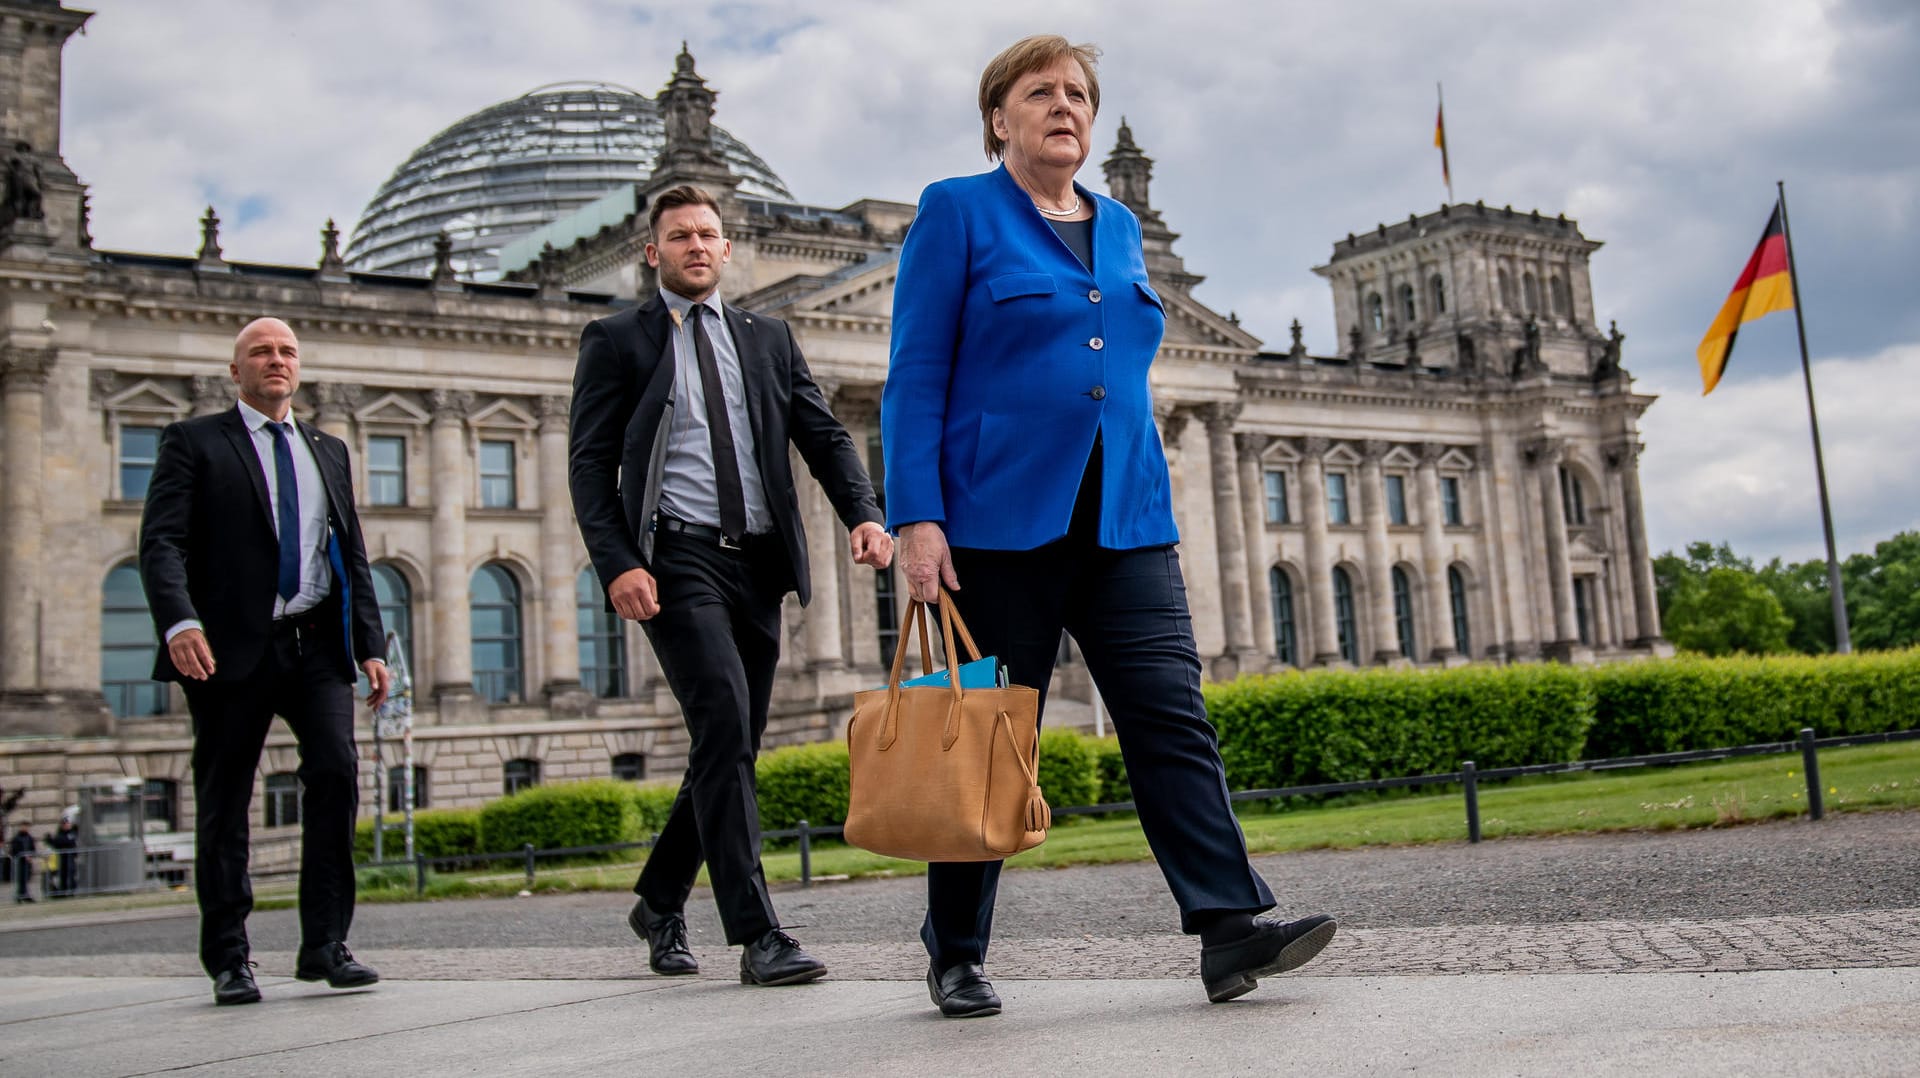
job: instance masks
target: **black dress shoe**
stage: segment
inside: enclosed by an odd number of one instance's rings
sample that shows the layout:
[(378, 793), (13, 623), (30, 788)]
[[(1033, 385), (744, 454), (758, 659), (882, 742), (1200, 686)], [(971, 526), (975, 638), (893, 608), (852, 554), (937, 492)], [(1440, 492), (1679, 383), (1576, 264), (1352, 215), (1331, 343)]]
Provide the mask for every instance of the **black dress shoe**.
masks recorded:
[(825, 964), (805, 952), (792, 937), (775, 928), (765, 933), (743, 949), (740, 972), (741, 983), (765, 986), (792, 985), (816, 980), (828, 972)]
[(665, 914), (652, 910), (643, 898), (630, 911), (627, 920), (634, 933), (647, 942), (649, 949), (649, 967), (657, 974), (670, 976), (698, 974), (699, 966), (689, 947), (684, 916), (678, 912)]
[(309, 982), (325, 981), (332, 988), (351, 988), (368, 986), (379, 982), (379, 976), (375, 970), (356, 961), (343, 942), (331, 942), (316, 948), (302, 948), (296, 959), (295, 978)]
[(1201, 970), (1203, 982), (1210, 1001), (1217, 1003), (1233, 999), (1255, 989), (1259, 978), (1296, 969), (1318, 955), (1336, 934), (1337, 924), (1329, 915), (1316, 915), (1288, 923), (1260, 916), (1253, 920), (1253, 932), (1240, 939), (1203, 948)]
[(260, 1002), (262, 996), (252, 972), (252, 962), (242, 961), (232, 967), (222, 971), (214, 977), (214, 997), (217, 1005), (240, 1005)]
[(1002, 1003), (985, 974), (982, 965), (976, 962), (962, 962), (942, 972), (930, 964), (927, 981), (932, 1000), (945, 1017), (962, 1018), (991, 1016), (1001, 1013)]

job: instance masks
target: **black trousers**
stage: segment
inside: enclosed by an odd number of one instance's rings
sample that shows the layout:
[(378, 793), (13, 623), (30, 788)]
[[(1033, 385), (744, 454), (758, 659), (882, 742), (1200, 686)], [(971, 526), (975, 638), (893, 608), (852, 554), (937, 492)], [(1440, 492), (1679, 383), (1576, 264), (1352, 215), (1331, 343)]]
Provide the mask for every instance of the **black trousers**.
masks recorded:
[(300, 759), (302, 851), (298, 901), (303, 949), (346, 940), (354, 910), (355, 888), (352, 843), (358, 793), (357, 760), (353, 737), (353, 683), (340, 677), (342, 634), (338, 605), (333, 601), (275, 628), (261, 663), (246, 678), (231, 682), (183, 682), (193, 726), (192, 764), (196, 805), (196, 889), (202, 918), (200, 958), (210, 976), (246, 959), (250, 952), (244, 923), (254, 904), (249, 873), (251, 797), (264, 743), (274, 715), (284, 718), (296, 738)]
[(688, 767), (664, 828), (635, 884), (634, 891), (658, 912), (682, 910), (704, 860), (729, 945), (747, 944), (778, 925), (760, 862), (761, 833), (753, 766), (766, 725), (781, 636), (781, 602), (787, 587), (784, 549), (777, 538), (749, 540), (746, 551), (723, 550), (714, 543), (677, 532), (657, 532), (653, 564), (661, 612), (643, 624), (666, 679), (680, 705), (691, 738)]
[[(1206, 716), (1200, 689), (1201, 669), (1177, 553), (1172, 546), (1122, 550), (1102, 549), (1097, 541), (1100, 452), (1096, 445), (1067, 538), (1030, 551), (951, 550), (960, 589), (952, 595), (983, 654), (997, 655), (1008, 667), (1012, 683), (1039, 687), (1042, 715), (1063, 629), (1074, 639), (1111, 714), (1146, 837), (1180, 909), (1183, 932), (1196, 933), (1202, 912), (1266, 910), (1275, 904), (1271, 891), (1249, 863), (1243, 835), (1233, 814), (1215, 732)], [(986, 958), (1001, 862), (929, 864), (927, 913), (922, 940), (939, 968)]]

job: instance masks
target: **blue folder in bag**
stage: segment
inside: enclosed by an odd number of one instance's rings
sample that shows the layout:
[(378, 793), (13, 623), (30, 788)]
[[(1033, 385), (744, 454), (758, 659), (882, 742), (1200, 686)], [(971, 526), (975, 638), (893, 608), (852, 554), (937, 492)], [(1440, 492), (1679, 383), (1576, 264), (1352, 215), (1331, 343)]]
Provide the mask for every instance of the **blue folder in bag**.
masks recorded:
[[(991, 656), (961, 664), (959, 668), (961, 689), (1005, 688), (1007, 684), (1004, 668), (998, 664), (997, 659)], [(901, 681), (901, 688), (928, 686), (942, 687), (950, 685), (949, 674), (945, 668), (932, 673)]]

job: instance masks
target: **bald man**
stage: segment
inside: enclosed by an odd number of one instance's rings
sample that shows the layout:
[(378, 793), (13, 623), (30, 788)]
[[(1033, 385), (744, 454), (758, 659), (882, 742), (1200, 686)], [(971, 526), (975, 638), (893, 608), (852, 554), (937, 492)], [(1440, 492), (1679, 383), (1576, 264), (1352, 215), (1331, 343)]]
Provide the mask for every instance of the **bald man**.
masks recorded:
[(383, 631), (351, 490), (349, 454), (341, 440), (294, 421), (290, 409), (300, 376), (299, 344), (291, 328), (279, 319), (261, 318), (247, 324), (236, 338), (230, 372), (240, 399), (233, 410), (172, 424), (163, 432), (145, 504), (140, 539), (140, 572), (162, 647), (152, 676), (182, 685), (192, 719), (196, 838), (195, 881), (202, 918), (200, 956), (221, 1006), (260, 1001), (244, 923), (254, 904), (248, 872), (250, 801), (263, 744), (275, 714), (286, 720), (298, 743), (302, 853), (299, 892), (301, 939), (294, 976), (344, 989), (372, 985), (379, 975), (355, 960), (345, 944), (355, 902), (352, 840), (358, 790), (352, 695), (357, 670), (370, 681), (369, 707), (383, 703), (388, 690)]

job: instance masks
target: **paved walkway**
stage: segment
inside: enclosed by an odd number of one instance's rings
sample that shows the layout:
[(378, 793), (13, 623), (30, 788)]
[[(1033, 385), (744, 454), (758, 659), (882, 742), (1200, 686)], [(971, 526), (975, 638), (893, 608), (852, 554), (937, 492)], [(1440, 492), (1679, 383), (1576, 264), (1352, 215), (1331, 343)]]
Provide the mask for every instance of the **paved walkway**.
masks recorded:
[(340, 993), (291, 981), (293, 912), (257, 913), (253, 928), (266, 1003), (216, 1010), (192, 957), (195, 922), (187, 908), (8, 911), (0, 935), (0, 1073), (10, 1075), (466, 1073), (545, 1074), (1188, 1074), (1739, 1074), (1913, 1075), (1920, 1047), (1920, 813), (1892, 813), (1709, 831), (1296, 854), (1260, 859), (1289, 910), (1332, 908), (1347, 925), (1319, 961), (1227, 1006), (1207, 1005), (1198, 985), (1195, 942), (1169, 933), (1172, 907), (1152, 865), (1009, 873), (990, 966), (1009, 1008), (1000, 1018), (969, 1022), (939, 1020), (919, 983), (925, 960), (911, 934), (924, 882), (882, 879), (782, 891), (777, 905), (834, 973), (818, 985), (769, 990), (738, 986), (704, 892), (689, 909), (702, 976), (668, 981), (645, 973), (643, 950), (620, 921), (630, 899), (617, 893), (362, 907), (354, 946), (388, 978), (375, 991)]

